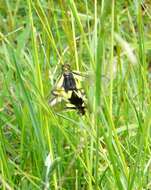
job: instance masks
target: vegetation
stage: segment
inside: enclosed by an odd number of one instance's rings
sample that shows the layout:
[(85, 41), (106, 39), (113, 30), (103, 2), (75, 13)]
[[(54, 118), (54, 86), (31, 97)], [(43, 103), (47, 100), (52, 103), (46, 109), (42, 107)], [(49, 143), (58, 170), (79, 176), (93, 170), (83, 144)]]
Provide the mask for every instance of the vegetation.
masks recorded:
[[(91, 1), (87, 0), (81, 1), (68, 0), (64, 1), (46, 0), (19, 0), (13, 1), (5, 0), (0, 2), (0, 190), (23, 190), (27, 189), (76, 190), (134, 190), (151, 189), (151, 142), (150, 137), (151, 115), (150, 82), (151, 37), (150, 33), (151, 27), (151, 1), (139, 0), (135, 1), (129, 0), (123, 0), (117, 1), (113, 0)], [(87, 75), (81, 83), (87, 97), (86, 106), (86, 113), (83, 117), (75, 110), (65, 110), (63, 105), (57, 110), (49, 105), (49, 101), (52, 97), (51, 91), (54, 87), (55, 82), (61, 73), (61, 65), (69, 63), (72, 69)]]

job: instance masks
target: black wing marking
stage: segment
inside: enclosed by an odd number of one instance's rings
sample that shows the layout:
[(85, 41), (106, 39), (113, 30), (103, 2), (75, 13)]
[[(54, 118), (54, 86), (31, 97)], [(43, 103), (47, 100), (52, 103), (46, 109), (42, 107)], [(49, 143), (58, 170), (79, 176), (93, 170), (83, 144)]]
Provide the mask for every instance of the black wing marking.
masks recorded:
[(84, 101), (81, 96), (80, 98), (77, 93), (74, 91), (73, 90), (71, 97), (69, 98), (69, 102), (76, 107), (74, 108), (77, 109), (79, 112), (80, 113), (83, 115), (85, 114), (85, 106), (83, 105), (84, 103)]

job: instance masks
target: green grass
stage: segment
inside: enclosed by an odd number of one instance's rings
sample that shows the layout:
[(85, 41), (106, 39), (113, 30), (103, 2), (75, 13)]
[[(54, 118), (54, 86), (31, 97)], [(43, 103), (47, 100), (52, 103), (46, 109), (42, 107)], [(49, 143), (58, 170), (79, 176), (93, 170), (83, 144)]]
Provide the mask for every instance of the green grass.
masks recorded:
[[(5, 0), (0, 3), (0, 190), (23, 190), (27, 189), (60, 190), (143, 190), (151, 189), (151, 177), (150, 173), (151, 153), (150, 127), (151, 123), (151, 109), (149, 71), (151, 48), (150, 24), (151, 20), (151, 1), (124, 1), (107, 0), (97, 1), (76, 1), (72, 0), (62, 1), (31, 0), (21, 1), (13, 1)], [(73, 69), (89, 75), (82, 83), (88, 100), (86, 114), (82, 117), (75, 111), (65, 111), (60, 108), (57, 112), (55, 107), (51, 107), (48, 102), (52, 97), (51, 92), (57, 79), (61, 72), (61, 64), (69, 63)]]

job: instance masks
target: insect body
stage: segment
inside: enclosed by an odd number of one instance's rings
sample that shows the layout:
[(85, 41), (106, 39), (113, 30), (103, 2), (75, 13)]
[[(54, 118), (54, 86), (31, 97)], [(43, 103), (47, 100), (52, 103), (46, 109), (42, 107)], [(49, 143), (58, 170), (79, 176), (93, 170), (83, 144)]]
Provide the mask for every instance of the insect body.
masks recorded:
[(76, 83), (72, 73), (70, 71), (69, 73), (65, 73), (63, 74), (64, 78), (62, 86), (64, 88), (65, 92), (68, 92), (70, 90), (76, 90), (77, 88), (76, 87)]

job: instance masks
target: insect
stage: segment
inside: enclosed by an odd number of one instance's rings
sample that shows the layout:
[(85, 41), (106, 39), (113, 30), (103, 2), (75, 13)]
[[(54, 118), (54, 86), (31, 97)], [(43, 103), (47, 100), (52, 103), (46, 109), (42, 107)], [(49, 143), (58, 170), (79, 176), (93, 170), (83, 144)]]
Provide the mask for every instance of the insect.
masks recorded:
[(66, 64), (62, 66), (62, 72), (61, 76), (60, 76), (55, 88), (52, 91), (53, 97), (50, 102), (50, 105), (53, 106), (60, 102), (64, 103), (65, 107), (65, 109), (74, 109), (78, 111), (78, 113), (82, 114), (83, 116), (85, 113), (85, 104), (84, 97), (85, 95), (83, 91), (82, 93), (82, 89), (83, 88), (79, 87), (79, 83), (78, 78), (80, 75), (79, 73), (74, 72), (70, 69), (70, 65)]

